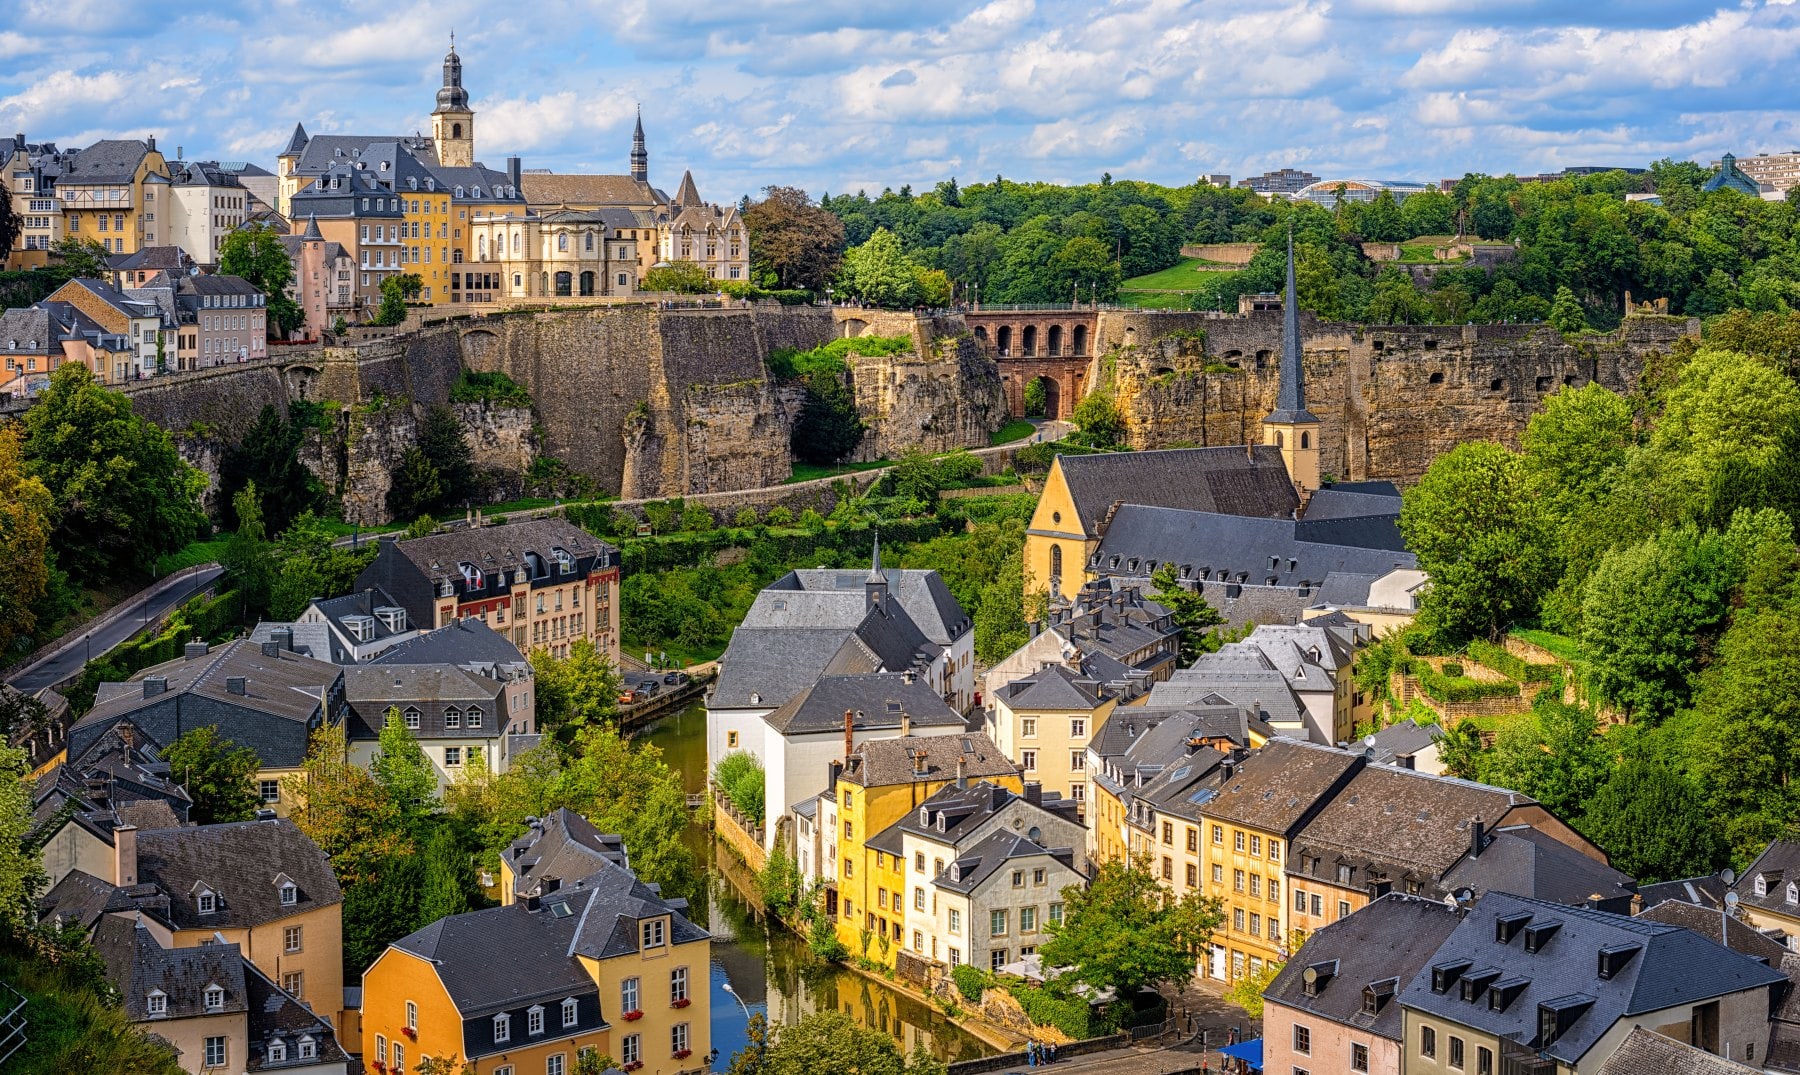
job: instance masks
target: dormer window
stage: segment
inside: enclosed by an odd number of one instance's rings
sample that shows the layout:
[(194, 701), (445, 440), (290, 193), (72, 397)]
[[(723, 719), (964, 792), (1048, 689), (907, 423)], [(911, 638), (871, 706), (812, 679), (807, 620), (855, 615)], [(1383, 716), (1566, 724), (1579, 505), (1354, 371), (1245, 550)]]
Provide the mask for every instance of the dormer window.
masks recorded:
[(217, 912), (217, 895), (209, 889), (201, 888), (196, 897), (196, 909), (198, 914), (212, 914)]
[(574, 1027), (578, 1021), (578, 1001), (574, 998), (568, 998), (563, 1001), (561, 1006), (562, 1018), (562, 1027), (567, 1028)]
[(421, 716), (420, 712), (416, 707), (408, 706), (403, 713), (403, 717), (406, 727), (411, 730), (418, 730), (420, 727), (420, 720)]
[(471, 707), (466, 714), (466, 725), (469, 730), (479, 730), (482, 726), (482, 711), (477, 707)]
[(642, 948), (646, 949), (664, 946), (666, 942), (666, 920), (659, 918), (641, 923), (641, 932)]
[(493, 1016), (493, 1040), (497, 1043), (503, 1043), (510, 1040), (510, 1015), (503, 1013)]
[(281, 906), (295, 906), (297, 902), (297, 886), (290, 881), (279, 886), (279, 898)]
[(225, 990), (216, 984), (209, 984), (203, 992), (203, 1002), (205, 1010), (209, 1012), (218, 1012), (224, 1010), (225, 998)]
[(1754, 892), (1757, 897), (1766, 897), (1768, 891), (1767, 880), (1764, 875), (1758, 875), (1755, 880), (1754, 885)]
[(557, 546), (553, 551), (560, 572), (567, 573), (573, 569), (573, 559), (569, 551)]
[(467, 562), (462, 562), (459, 566), (466, 588), (470, 590), (478, 590), (484, 587), (484, 578), (482, 573), (474, 564)]
[(1786, 888), (1785, 902), (1791, 905), (1800, 904), (1800, 884), (1793, 882), (1789, 882)]
[(535, 1005), (527, 1010), (528, 1022), (528, 1035), (535, 1036), (544, 1034), (544, 1015), (545, 1009), (540, 1005)]
[(298, 1043), (298, 1059), (315, 1059), (317, 1055), (317, 1043), (311, 1035), (304, 1035)]
[(444, 717), (444, 725), (446, 729), (459, 729), (461, 725), (461, 712), (459, 708), (452, 706), (446, 709)]
[(146, 996), (146, 1012), (152, 1016), (165, 1016), (167, 1012), (167, 996), (162, 990), (153, 990)]

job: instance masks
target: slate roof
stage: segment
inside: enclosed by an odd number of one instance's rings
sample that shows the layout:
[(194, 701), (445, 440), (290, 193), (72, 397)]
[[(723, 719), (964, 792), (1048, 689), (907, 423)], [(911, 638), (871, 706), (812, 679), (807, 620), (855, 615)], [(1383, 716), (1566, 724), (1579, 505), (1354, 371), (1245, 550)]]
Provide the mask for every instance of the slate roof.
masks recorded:
[[(951, 782), (866, 842), (868, 847), (895, 855), (902, 854), (904, 836), (909, 833), (954, 846), (971, 835), (1003, 809), (1025, 797), (985, 779), (960, 786)], [(1051, 817), (1077, 824), (1077, 802), (1053, 796), (1042, 800), (1038, 808)]]
[(1398, 516), (1401, 509), (1401, 498), (1397, 491), (1391, 495), (1349, 490), (1340, 486), (1330, 486), (1314, 491), (1308, 501), (1303, 517), (1307, 521), (1316, 521), (1384, 516)]
[(1597, 1075), (1749, 1075), (1760, 1070), (1715, 1055), (1704, 1050), (1675, 1040), (1641, 1026), (1636, 1026), (1628, 1034), (1614, 1053), (1597, 1068)]
[(1305, 408), (1303, 354), (1299, 328), (1299, 305), (1296, 293), (1293, 240), (1290, 226), (1287, 242), (1285, 287), (1283, 305), (1283, 331), (1276, 407), (1263, 421), (1278, 423), (1318, 423), (1318, 418)]
[(528, 674), (529, 666), (522, 654), (507, 638), (478, 619), (464, 618), (394, 645), (367, 663), (374, 665), (450, 664), (462, 667), (482, 667), (496, 669), (522, 668)]
[(193, 260), (178, 245), (145, 247), (131, 253), (108, 259), (109, 268), (122, 271), (161, 270), (182, 273), (193, 267)]
[[(502, 734), (507, 723), (502, 681), (485, 678), (451, 665), (354, 665), (345, 668), (345, 699), (351, 711), (344, 725), (350, 741), (377, 740), (390, 706), (418, 709), (421, 724), (413, 733), (418, 739), (451, 738), (496, 738)], [(468, 713), (472, 706), (480, 708), (479, 726), (471, 729)], [(448, 727), (447, 710), (458, 709), (458, 727)]]
[[(1800, 918), (1800, 903), (1788, 902), (1787, 885), (1800, 883), (1800, 842), (1779, 839), (1771, 842), (1739, 876), (1731, 889), (1743, 904), (1765, 912), (1791, 919)], [(1766, 886), (1764, 894), (1758, 895), (1755, 884), (1760, 877)]]
[(1175, 672), (1169, 679), (1153, 685), (1147, 702), (1151, 707), (1170, 708), (1231, 704), (1248, 708), (1257, 719), (1274, 724), (1301, 725), (1307, 712), (1289, 678), (1259, 648), (1234, 642), (1200, 658), (1192, 667)]
[(1090, 711), (1104, 702), (1109, 696), (1098, 682), (1073, 672), (1063, 665), (1051, 664), (1031, 675), (1013, 681), (995, 692), (996, 697), (1013, 709), (1031, 711), (1050, 710)]
[(125, 139), (98, 141), (83, 149), (76, 151), (64, 159), (61, 183), (75, 185), (103, 185), (128, 183), (134, 178), (138, 167), (149, 151), (149, 145), (143, 140)]
[(131, 727), (107, 729), (74, 759), (39, 775), (32, 792), (32, 808), (36, 838), (45, 840), (54, 834), (47, 826), (58, 824), (65, 817), (111, 846), (115, 829), (129, 824), (141, 829), (172, 827), (185, 823), (192, 802), (186, 790), (171, 778), (168, 763), (162, 762), (153, 745), (135, 733), (129, 746), (124, 739)]
[[(1400, 996), (1404, 1006), (1519, 1043), (1569, 1065), (1577, 1065), (1597, 1041), (1620, 1020), (1751, 989), (1765, 989), (1785, 981), (1780, 972), (1680, 927), (1496, 892), (1483, 897)], [(1483, 988), (1469, 1001), (1462, 1000), (1460, 984), (1442, 993), (1434, 992), (1432, 968), (1465, 962), (1471, 972), (1520, 983), (1519, 994), (1500, 1011), (1493, 1010)], [(1553, 1042), (1539, 1041), (1539, 1005), (1588, 1004)], [(1604, 950), (1620, 951), (1623, 964), (1610, 978), (1600, 978), (1599, 953)], [(1526, 919), (1507, 942), (1497, 937), (1497, 920), (1517, 915)], [(1524, 950), (1528, 936), (1540, 939), (1536, 953)]]
[(893, 588), (881, 606), (869, 605), (863, 591), (801, 590), (791, 574), (759, 594), (744, 622), (734, 632), (720, 663), (719, 677), (707, 702), (712, 709), (785, 705), (821, 676), (840, 676), (921, 669), (942, 653), (942, 648), (924, 635)]
[(459, 562), (469, 562), (486, 572), (515, 569), (526, 566), (526, 552), (549, 558), (554, 548), (561, 547), (575, 557), (605, 551), (617, 552), (579, 527), (562, 520), (534, 519), (493, 526), (456, 530), (394, 542), (396, 551), (414, 564), (430, 579), (447, 578), (457, 574)]
[[(936, 570), (883, 568), (883, 572), (892, 593), (922, 633), (934, 643), (945, 647), (972, 627), (971, 617), (960, 606)], [(844, 596), (853, 595), (854, 602), (860, 609), (864, 596), (868, 573), (856, 570), (800, 569), (791, 572), (765, 589), (764, 593), (776, 591), (832, 595), (841, 603)], [(828, 598), (811, 600), (796, 596), (788, 599), (799, 602), (795, 609), (802, 607), (824, 613), (831, 605)], [(776, 610), (766, 606), (760, 613), (768, 618), (767, 625), (775, 625)]]
[[(162, 948), (147, 927), (124, 918), (103, 918), (94, 936), (95, 947), (107, 969), (108, 978), (120, 992), (121, 1005), (132, 1022), (153, 1022), (226, 1013), (246, 1013), (250, 1007), (246, 980), (246, 962), (237, 943), (211, 944), (181, 948)], [(214, 983), (224, 990), (223, 1008), (210, 1012), (206, 1011), (203, 992)], [(149, 993), (160, 990), (166, 997), (166, 1015), (151, 1015), (147, 1007)]]
[(1422, 894), (1436, 898), (1445, 893), (1440, 881), (1472, 850), (1472, 822), (1478, 818), (1494, 824), (1517, 807), (1535, 805), (1535, 800), (1515, 792), (1450, 777), (1438, 777), (1399, 768), (1366, 765), (1292, 838), (1289, 871), (1304, 874), (1297, 866), (1307, 855), (1320, 861), (1312, 876), (1331, 883), (1340, 865), (1351, 865), (1351, 885), (1365, 886), (1380, 878), (1401, 887), (1403, 881), (1421, 884)]
[(1280, 518), (1251, 518), (1226, 514), (1127, 504), (1117, 510), (1088, 566), (1097, 573), (1148, 578), (1162, 565), (1173, 564), (1196, 580), (1292, 587), (1317, 587), (1331, 573), (1383, 575), (1397, 567), (1416, 568), (1416, 557), (1405, 551), (1390, 520), (1338, 520), (1313, 524)]
[[(1250, 716), (1246, 709), (1218, 700), (1211, 704), (1168, 708), (1150, 706), (1118, 708), (1090, 739), (1089, 751), (1102, 762), (1090, 775), (1116, 793), (1147, 784), (1164, 770), (1177, 766), (1191, 740), (1228, 739), (1232, 745), (1248, 747), (1252, 728), (1266, 738), (1274, 736), (1274, 729)], [(1115, 770), (1121, 780), (1113, 779)]]
[(275, 641), (299, 655), (323, 662), (338, 664), (354, 663), (353, 657), (336, 638), (328, 624), (315, 622), (289, 622), (261, 621), (251, 629), (248, 640), (259, 645), (264, 642)]
[(1718, 874), (1711, 874), (1696, 877), (1639, 886), (1638, 892), (1644, 908), (1650, 908), (1668, 900), (1677, 900), (1716, 910), (1725, 902), (1724, 897), (1730, 888)]
[(1437, 723), (1421, 725), (1411, 720), (1404, 720), (1386, 727), (1364, 739), (1363, 746), (1373, 751), (1372, 762), (1383, 765), (1395, 765), (1403, 758), (1412, 757), (1442, 739), (1445, 733)]
[[(505, 906), (449, 916), (393, 943), (394, 947), (429, 960), (464, 1020), (473, 1020), (522, 1004), (574, 996), (592, 996), (597, 988), (575, 956), (605, 959), (638, 951), (637, 920), (667, 914), (670, 918), (670, 942), (675, 945), (708, 941), (710, 936), (626, 869), (609, 865), (587, 876), (562, 885), (542, 898), (536, 910), (523, 900)], [(507, 953), (506, 959), (494, 959), (495, 952)]]
[[(985, 733), (967, 732), (870, 740), (861, 743), (847, 760), (840, 779), (864, 787), (886, 786), (921, 781), (931, 782), (951, 780), (960, 772), (968, 781), (997, 776), (1017, 776), (1020, 770)], [(925, 755), (921, 771), (916, 757), (922, 751)]]
[(1777, 966), (1785, 956), (1791, 954), (1785, 946), (1741, 919), (1721, 913), (1718, 909), (1705, 907), (1679, 900), (1665, 900), (1642, 911), (1637, 917), (1646, 920), (1684, 927), (1747, 955), (1765, 960)]
[(69, 872), (37, 902), (40, 919), (51, 922), (62, 921), (74, 922), (91, 931), (106, 913), (134, 911), (137, 906), (125, 890), (78, 869)]
[(821, 677), (763, 719), (776, 731), (784, 736), (842, 731), (845, 711), (855, 711), (854, 727), (865, 730), (880, 730), (900, 728), (903, 714), (915, 728), (953, 728), (961, 731), (967, 724), (922, 678), (889, 673)]
[(699, 194), (690, 170), (685, 170), (676, 193), (671, 202), (672, 206), (683, 207), (698, 206), (704, 204)]
[(1635, 884), (1629, 876), (1558, 841), (1537, 829), (1521, 825), (1497, 829), (1478, 858), (1465, 858), (1443, 879), (1446, 889), (1471, 888), (1478, 894), (1500, 891), (1571, 905), (1584, 904), (1597, 895), (1605, 909), (1623, 914), (1629, 910)]
[(515, 894), (524, 897), (545, 886), (586, 877), (609, 865), (630, 867), (621, 836), (603, 833), (583, 816), (559, 806), (543, 818), (530, 821), (526, 832), (512, 843), (504, 854), (515, 877)]
[[(1460, 922), (1460, 914), (1440, 901), (1389, 893), (1352, 915), (1315, 930), (1264, 991), (1264, 1000), (1398, 1042), (1403, 1034), (1403, 1014), (1396, 995), (1418, 975)], [(1308, 995), (1303, 976), (1309, 967), (1329, 974), (1313, 995)], [(1372, 986), (1387, 996), (1372, 1016), (1364, 1010), (1365, 996)]]
[[(138, 832), (137, 841), (139, 882), (153, 884), (169, 897), (171, 922), (176, 928), (204, 930), (251, 927), (341, 902), (342, 894), (325, 853), (289, 819), (274, 819)], [(297, 904), (284, 907), (279, 901), (278, 874), (291, 879), (297, 888)], [(196, 898), (201, 885), (219, 896), (216, 913), (199, 914)]]
[(1239, 763), (1228, 777), (1222, 768), (1213, 778), (1218, 793), (1205, 804), (1205, 815), (1235, 822), (1259, 830), (1291, 836), (1324, 801), (1363, 765), (1362, 755), (1286, 738), (1275, 738)]
[(1084, 534), (1094, 535), (1114, 503), (1253, 517), (1291, 519), (1299, 503), (1278, 449), (1270, 446), (1238, 446), (1060, 456), (1056, 459), (1078, 514), (1077, 523)]
[(974, 893), (996, 874), (1015, 861), (1051, 857), (1074, 870), (1072, 848), (1050, 849), (1020, 834), (995, 830), (966, 850), (959, 850), (955, 863), (932, 881), (935, 887), (964, 894)]
[[(348, 1062), (349, 1057), (338, 1041), (331, 1025), (309, 1010), (303, 1003), (284, 991), (252, 964), (246, 961), (244, 969), (249, 1018), (247, 1031), (249, 1055), (246, 1071), (264, 1071)], [(298, 1056), (298, 1045), (302, 1037), (310, 1037), (317, 1048), (316, 1057), (303, 1060)], [(269, 1046), (277, 1041), (284, 1043), (286, 1060), (269, 1060)]]

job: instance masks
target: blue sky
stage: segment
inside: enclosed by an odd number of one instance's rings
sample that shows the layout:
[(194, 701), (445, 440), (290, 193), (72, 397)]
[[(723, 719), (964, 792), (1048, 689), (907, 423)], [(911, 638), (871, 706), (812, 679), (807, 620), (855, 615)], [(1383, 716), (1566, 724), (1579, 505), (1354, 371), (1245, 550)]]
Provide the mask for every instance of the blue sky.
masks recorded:
[(297, 119), (311, 132), (387, 134), (426, 130), (449, 26), (454, 26), (477, 119), (478, 156), (493, 166), (517, 152), (528, 167), (624, 172), (634, 104), (643, 104), (654, 181), (670, 189), (689, 166), (707, 197), (723, 201), (777, 182), (830, 193), (993, 177), (1085, 182), (1102, 174), (1182, 184), (1207, 171), (1243, 176), (1290, 164), (1330, 177), (1438, 179), (1472, 170), (1500, 172), (1800, 149), (1800, 3), (1750, 2), (1725, 7), (1665, 0), (1343, 0), (1297, 3), (1148, 0), (542, 0), (529, 4), (280, 0), (234, 5), (181, 5), (170, 0), (7, 0), (0, 9), (0, 132), (79, 145), (99, 137), (156, 135), (166, 153), (182, 145), (190, 158), (251, 159), (268, 167)]

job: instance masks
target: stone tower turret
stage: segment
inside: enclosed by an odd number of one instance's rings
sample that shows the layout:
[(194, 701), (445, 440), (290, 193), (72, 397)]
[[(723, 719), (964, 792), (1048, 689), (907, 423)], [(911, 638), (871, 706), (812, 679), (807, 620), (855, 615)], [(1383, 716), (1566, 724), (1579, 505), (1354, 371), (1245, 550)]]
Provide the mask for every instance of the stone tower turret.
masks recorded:
[(462, 63), (455, 49), (453, 33), (450, 49), (443, 62), (443, 84), (437, 94), (437, 105), (432, 115), (434, 143), (439, 162), (447, 167), (468, 167), (474, 164), (474, 111), (470, 108), (468, 94), (462, 84)]
[(630, 157), (630, 173), (632, 178), (640, 182), (647, 182), (648, 166), (648, 156), (644, 131), (642, 123), (640, 106), (638, 110)]

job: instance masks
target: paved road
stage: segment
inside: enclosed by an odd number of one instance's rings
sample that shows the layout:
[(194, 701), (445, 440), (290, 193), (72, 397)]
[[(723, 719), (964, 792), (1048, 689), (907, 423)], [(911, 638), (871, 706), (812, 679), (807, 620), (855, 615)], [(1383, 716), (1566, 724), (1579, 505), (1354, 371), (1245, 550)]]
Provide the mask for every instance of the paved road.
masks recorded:
[(192, 575), (172, 577), (161, 581), (113, 610), (105, 624), (87, 632), (66, 636), (62, 646), (12, 677), (8, 683), (20, 690), (28, 692), (56, 684), (79, 674), (90, 653), (102, 654), (130, 639), (149, 622), (154, 622), (216, 581), (223, 572), (216, 564)]

